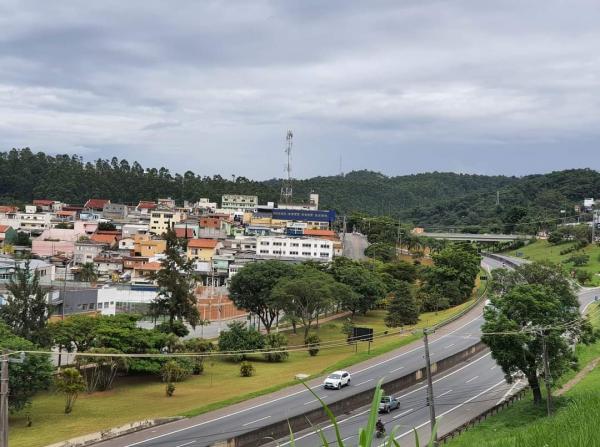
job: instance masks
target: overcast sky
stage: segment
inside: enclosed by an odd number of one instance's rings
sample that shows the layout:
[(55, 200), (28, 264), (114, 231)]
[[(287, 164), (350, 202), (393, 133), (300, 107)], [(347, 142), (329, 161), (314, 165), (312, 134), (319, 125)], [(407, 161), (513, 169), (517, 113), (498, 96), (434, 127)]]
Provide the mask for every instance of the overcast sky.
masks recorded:
[(425, 0), (357, 1), (342, 0), (234, 1), (91, 1), (3, 0), (0, 4), (0, 150), (26, 146), (49, 153), (77, 153), (88, 159), (119, 157), (154, 167), (164, 166), (177, 173), (189, 169), (201, 174), (243, 175), (259, 179), (283, 176), (285, 136), (288, 128), (294, 130), (293, 175), (300, 178), (337, 173), (341, 170), (370, 169), (393, 175), (436, 170), (491, 174), (521, 174), (573, 167), (600, 168), (600, 1), (429, 1)]

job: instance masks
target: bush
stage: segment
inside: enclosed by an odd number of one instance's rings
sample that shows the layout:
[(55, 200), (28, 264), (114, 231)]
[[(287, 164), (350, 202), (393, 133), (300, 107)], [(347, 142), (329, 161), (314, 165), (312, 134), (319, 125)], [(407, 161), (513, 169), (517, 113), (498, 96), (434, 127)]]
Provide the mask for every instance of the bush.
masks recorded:
[(240, 375), (243, 377), (250, 377), (255, 374), (255, 370), (254, 366), (250, 363), (246, 361), (243, 361), (240, 365)]
[[(182, 352), (195, 353), (203, 353), (212, 351), (214, 348), (213, 344), (210, 342), (201, 338), (194, 338), (186, 340), (182, 343), (181, 348)], [(198, 375), (202, 374), (204, 370), (204, 356), (192, 357), (193, 367), (193, 374)]]
[(189, 330), (183, 322), (176, 319), (171, 326), (168, 321), (159, 324), (154, 328), (159, 332), (167, 334), (174, 334), (178, 337), (184, 337), (189, 334)]
[(282, 351), (280, 352), (268, 352), (264, 354), (265, 359), (270, 362), (281, 362), (285, 360), (289, 357), (289, 353), (287, 351), (287, 347), (288, 341), (284, 334), (276, 333), (271, 333), (264, 336), (265, 348), (269, 350)]
[[(253, 351), (262, 349), (265, 345), (265, 340), (263, 335), (255, 329), (246, 329), (245, 322), (235, 321), (228, 325), (228, 330), (222, 332), (219, 337), (219, 351), (223, 352), (228, 351)], [(228, 356), (232, 361), (238, 362), (243, 360), (247, 357), (243, 352), (239, 354)]]
[(309, 355), (311, 356), (315, 356), (317, 355), (319, 351), (320, 341), (321, 341), (318, 335), (313, 333), (314, 334), (309, 334), (305, 339), (305, 343), (307, 346)]
[(587, 264), (588, 264), (590, 258), (589, 255), (583, 254), (578, 254), (572, 256), (565, 260), (565, 262), (569, 263), (569, 262), (573, 263), (574, 266), (583, 266)]
[(575, 271), (575, 276), (578, 282), (582, 284), (584, 284), (591, 281), (592, 280), (592, 276), (590, 272), (583, 270), (579, 269)]
[(193, 362), (187, 358), (180, 358), (176, 359), (170, 359), (163, 364), (160, 370), (161, 380), (166, 383), (177, 382), (181, 382), (191, 375), (193, 371)]

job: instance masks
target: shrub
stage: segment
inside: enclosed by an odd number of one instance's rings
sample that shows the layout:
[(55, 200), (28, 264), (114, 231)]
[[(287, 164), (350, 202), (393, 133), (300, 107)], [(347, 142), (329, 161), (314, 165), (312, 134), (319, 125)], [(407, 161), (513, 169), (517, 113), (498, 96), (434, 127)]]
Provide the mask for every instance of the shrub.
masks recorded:
[(318, 335), (313, 333), (314, 334), (309, 334), (305, 339), (305, 343), (307, 346), (309, 355), (311, 356), (315, 356), (317, 355), (319, 351), (320, 341), (321, 341)]
[(75, 402), (80, 392), (84, 391), (86, 387), (85, 381), (78, 370), (74, 368), (65, 368), (59, 372), (55, 379), (55, 386), (58, 391), (65, 394), (65, 405), (64, 410), (65, 414), (71, 413)]
[(171, 397), (175, 391), (175, 387), (174, 383), (182, 381), (190, 375), (191, 375), (193, 368), (193, 364), (190, 359), (183, 358), (179, 359), (170, 359), (162, 365), (160, 372), (162, 381), (166, 383), (165, 392), (167, 397)]
[[(253, 351), (263, 349), (265, 342), (264, 337), (261, 333), (254, 329), (246, 329), (245, 322), (235, 321), (228, 325), (228, 330), (221, 332), (218, 343), (220, 351)], [(228, 356), (232, 361), (238, 362), (245, 359), (246, 357), (245, 353), (241, 352), (240, 354)]]
[(246, 361), (243, 361), (240, 365), (240, 375), (243, 377), (250, 377), (255, 374), (255, 370), (254, 366), (250, 363)]
[(264, 338), (265, 344), (265, 348), (269, 350), (280, 351), (282, 352), (266, 352), (264, 355), (265, 359), (270, 362), (280, 362), (285, 360), (289, 357), (289, 353), (287, 351), (287, 347), (288, 341), (284, 334), (276, 333), (269, 333)]
[(591, 273), (587, 271), (579, 269), (575, 271), (575, 276), (576, 278), (579, 283), (584, 284), (590, 281), (591, 281), (592, 277)]
[(159, 332), (167, 334), (174, 334), (178, 337), (184, 337), (189, 334), (189, 330), (183, 322), (179, 320), (174, 320), (171, 326), (168, 321), (159, 324), (154, 328)]
[(572, 256), (568, 258), (565, 262), (569, 262), (573, 263), (574, 266), (582, 266), (588, 264), (590, 258), (589, 255), (583, 254), (578, 254)]
[[(212, 343), (204, 339), (200, 338), (194, 338), (186, 340), (182, 343), (181, 350), (184, 352), (190, 352), (201, 353), (213, 351), (214, 347)], [(202, 374), (204, 370), (204, 356), (192, 357), (193, 367), (193, 374), (198, 375)]]

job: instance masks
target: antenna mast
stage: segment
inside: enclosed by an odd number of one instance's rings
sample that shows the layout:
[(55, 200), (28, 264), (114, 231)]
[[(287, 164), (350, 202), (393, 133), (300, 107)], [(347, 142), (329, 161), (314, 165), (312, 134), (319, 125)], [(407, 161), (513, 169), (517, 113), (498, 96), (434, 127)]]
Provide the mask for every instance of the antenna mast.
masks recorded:
[(291, 162), (291, 158), (293, 142), (293, 132), (289, 129), (286, 136), (287, 145), (284, 151), (287, 155), (287, 163), (285, 166), (284, 171), (287, 175), (287, 178), (283, 180), (281, 191), (281, 196), (280, 201), (283, 203), (288, 204), (291, 202), (292, 194), (292, 182), (291, 173), (292, 169)]

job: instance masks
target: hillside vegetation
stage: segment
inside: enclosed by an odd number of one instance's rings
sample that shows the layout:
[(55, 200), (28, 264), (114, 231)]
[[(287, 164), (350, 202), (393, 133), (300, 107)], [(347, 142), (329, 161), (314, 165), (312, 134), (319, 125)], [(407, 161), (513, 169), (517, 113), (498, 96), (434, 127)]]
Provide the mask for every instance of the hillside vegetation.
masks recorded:
[[(600, 197), (600, 173), (587, 169), (578, 169), (521, 177), (470, 175), (438, 172), (389, 177), (372, 171), (356, 171), (343, 176), (317, 177), (293, 182), (295, 198), (305, 199), (313, 189), (321, 195), (321, 207), (335, 209), (341, 213), (364, 213), (372, 215), (389, 215), (417, 225), (433, 228), (437, 226), (480, 227), (473, 230), (490, 231), (531, 231), (538, 221), (549, 222), (573, 213), (573, 205), (581, 202), (583, 197)], [(261, 202), (278, 201), (281, 180), (254, 181), (241, 176), (232, 181), (219, 176), (203, 176), (190, 171), (177, 175), (164, 168), (145, 168), (138, 163), (116, 158), (86, 162), (77, 155), (47, 155), (41, 152), (35, 153), (28, 149), (0, 153), (0, 201), (4, 203), (26, 203), (35, 198), (49, 198), (82, 205), (89, 197), (108, 198), (115, 202), (134, 203), (142, 199), (150, 200), (169, 195), (179, 201), (208, 197), (217, 201), (223, 193), (257, 194)], [(497, 192), (500, 198), (500, 205), (496, 205)], [(524, 223), (537, 222), (532, 226)], [(567, 214), (560, 215), (563, 208)]]

